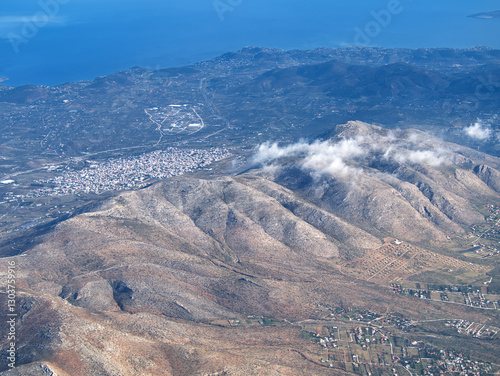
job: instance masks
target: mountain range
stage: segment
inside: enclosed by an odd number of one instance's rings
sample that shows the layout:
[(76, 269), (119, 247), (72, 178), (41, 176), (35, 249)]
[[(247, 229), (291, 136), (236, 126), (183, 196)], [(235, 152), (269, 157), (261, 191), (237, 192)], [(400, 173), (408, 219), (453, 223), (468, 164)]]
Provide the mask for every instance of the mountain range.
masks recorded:
[[(0, 81), (0, 258), (16, 268), (16, 369), (0, 361), (1, 375), (172, 375), (176, 376), (271, 375), (379, 375), (441, 373), (455, 367), (465, 373), (498, 374), (500, 284), (499, 280), (500, 166), (498, 107), (500, 100), (500, 51), (482, 47), (466, 49), (390, 49), (359, 47), (305, 51), (250, 47), (185, 67), (159, 69), (133, 68), (87, 81), (59, 85), (11, 87)], [(151, 159), (175, 150), (168, 162), (199, 159), (195, 167), (183, 169), (184, 174), (159, 180)], [(123, 170), (141, 182), (127, 191), (110, 188), (126, 186)], [(216, 148), (223, 150), (210, 166), (199, 156)], [(77, 177), (68, 191), (52, 189), (67, 176)], [(8, 336), (0, 336), (0, 359), (9, 357)], [(83, 183), (91, 178), (106, 188), (92, 191)], [(8, 294), (0, 293), (3, 307), (13, 304)], [(0, 271), (3, 287), (9, 276), (6, 268)], [(1, 333), (11, 330), (7, 321), (2, 319)]]
[[(0, 170), (5, 173), (28, 168), (27, 164), (42, 160), (59, 160), (112, 150), (141, 146), (148, 149), (194, 140), (189, 133), (172, 133), (160, 140), (160, 131), (144, 110), (150, 108), (163, 108), (173, 104), (188, 104), (195, 107), (207, 126), (195, 137), (208, 136), (213, 143), (251, 147), (269, 138), (293, 141), (305, 136), (314, 137), (334, 125), (352, 120), (361, 120), (390, 127), (420, 127), (440, 132), (454, 142), (467, 143), (455, 130), (481, 119), (495, 123), (494, 115), (499, 101), (500, 52), (489, 48), (458, 49), (387, 49), (359, 47), (340, 49), (321, 49), (310, 51), (287, 51), (259, 48), (248, 48), (187, 67), (154, 70), (137, 67), (87, 82), (69, 83), (53, 87), (35, 86), (8, 87), (0, 82), (0, 143), (5, 151)], [(498, 153), (495, 141), (484, 145), (489, 153)], [(226, 128), (221, 135), (211, 136), (222, 128)]]
[[(485, 223), (484, 204), (500, 203), (500, 159), (460, 145), (444, 142), (418, 130), (391, 130), (357, 121), (337, 126), (318, 140), (285, 145), (266, 143), (257, 148), (247, 171), (236, 175), (217, 177), (184, 176), (167, 179), (144, 189), (122, 193), (102, 203), (98, 208), (64, 221), (39, 239), (39, 243), (16, 258), (20, 284), (19, 367), (5, 375), (264, 375), (331, 375), (331, 370), (309, 360), (314, 345), (300, 334), (302, 324), (324, 320), (334, 307), (381, 312), (397, 312), (416, 321), (459, 316), (465, 320), (489, 323), (499, 322), (497, 311), (487, 311), (405, 297), (396, 298), (390, 287), (344, 273), (345, 264), (368, 255), (396, 240), (440, 253), (427, 253), (449, 265), (460, 265), (449, 244), (465, 235), (470, 224)], [(487, 361), (494, 361), (499, 342), (473, 339), (467, 341), (469, 353)], [(269, 326), (261, 325), (244, 327), (227, 324), (255, 318), (275, 322)], [(430, 282), (425, 273), (434, 267), (424, 263), (413, 277), (422, 282)], [(439, 337), (448, 346), (458, 346), (453, 335)], [(491, 271), (490, 267), (478, 265), (478, 270)], [(336, 374), (351, 374), (345, 370), (335, 369)], [(441, 275), (457, 275), (443, 269)], [(414, 335), (427, 337), (425, 331)]]

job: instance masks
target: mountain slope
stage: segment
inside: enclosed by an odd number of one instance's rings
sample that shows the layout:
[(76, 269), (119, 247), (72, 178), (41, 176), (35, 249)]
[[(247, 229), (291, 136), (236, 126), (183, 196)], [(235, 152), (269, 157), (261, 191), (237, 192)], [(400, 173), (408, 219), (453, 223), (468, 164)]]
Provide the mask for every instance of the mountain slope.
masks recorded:
[[(262, 174), (288, 188), (327, 211), (379, 237), (390, 235), (412, 242), (422, 242), (445, 241), (447, 236), (453, 236), (464, 233), (463, 227), (483, 221), (484, 217), (480, 212), (481, 202), (498, 199), (497, 185), (499, 160), (460, 146), (442, 142), (415, 131), (390, 131), (360, 122), (350, 122), (337, 128), (336, 134), (340, 137), (340, 141), (329, 140), (307, 144), (298, 144), (280, 149), (277, 145), (261, 147), (260, 152), (267, 163), (273, 165), (272, 173)], [(293, 157), (292, 162), (279, 156)], [(490, 165), (483, 165), (485, 157)]]
[[(263, 145), (254, 158), (265, 166), (240, 175), (215, 178), (175, 177), (138, 191), (126, 192), (105, 202), (98, 210), (66, 220), (41, 239), (35, 247), (14, 259), (18, 268), (20, 320), (19, 364), (28, 372), (38, 369), (63, 375), (83, 374), (90, 375), (328, 375), (332, 370), (310, 361), (306, 354), (317, 345), (301, 335), (301, 322), (331, 318), (335, 309), (351, 308), (404, 314), (417, 320), (458, 316), (475, 322), (487, 322), (495, 313), (404, 297), (396, 298), (390, 287), (344, 272), (360, 256), (373, 254), (389, 244), (384, 238), (394, 237), (424, 246), (447, 245), (449, 238), (463, 235), (468, 224), (484, 221), (480, 205), (500, 202), (497, 190), (499, 160), (459, 146), (445, 143), (414, 131), (391, 132), (359, 121), (338, 126), (330, 139), (285, 146)], [(453, 265), (472, 267), (468, 263), (433, 253), (447, 271)], [(235, 326), (233, 320), (251, 320), (256, 317), (263, 322), (258, 326)], [(264, 317), (275, 324), (266, 327)], [(473, 266), (480, 273), (488, 268)]]

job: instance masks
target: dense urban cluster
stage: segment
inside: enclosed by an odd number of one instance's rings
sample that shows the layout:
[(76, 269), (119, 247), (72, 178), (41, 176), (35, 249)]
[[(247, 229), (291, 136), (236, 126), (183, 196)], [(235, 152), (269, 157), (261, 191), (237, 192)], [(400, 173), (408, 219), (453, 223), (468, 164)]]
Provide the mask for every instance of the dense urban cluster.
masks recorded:
[(213, 148), (207, 150), (195, 149), (188, 149), (168, 148), (148, 153), (136, 157), (113, 159), (101, 164), (95, 163), (79, 171), (70, 171), (51, 179), (39, 181), (39, 183), (53, 185), (32, 192), (34, 197), (50, 195), (64, 195), (82, 192), (89, 193), (99, 193), (105, 191), (126, 189), (136, 187), (151, 179), (161, 179), (183, 174), (208, 165), (231, 155), (227, 149)]

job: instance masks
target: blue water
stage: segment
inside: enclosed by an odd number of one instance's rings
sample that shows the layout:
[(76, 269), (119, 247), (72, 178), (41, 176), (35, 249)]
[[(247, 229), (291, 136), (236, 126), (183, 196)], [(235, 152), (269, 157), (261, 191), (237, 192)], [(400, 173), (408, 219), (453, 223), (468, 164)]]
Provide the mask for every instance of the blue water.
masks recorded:
[[(386, 47), (454, 47), (463, 48), (480, 45), (500, 49), (500, 19), (481, 19), (467, 18), (469, 14), (500, 9), (497, 0), (474, 2), (467, 0), (398, 0), (340, 0), (318, 0), (310, 2), (294, 0), (97, 0), (4, 0), (0, 6), (0, 77), (10, 78), (5, 83), (10, 85), (37, 84), (55, 85), (69, 81), (85, 80), (137, 65), (154, 68), (188, 64), (247, 46), (261, 46), (288, 49), (296, 48), (337, 47), (357, 44)], [(388, 9), (394, 10), (390, 17), (375, 21), (374, 13), (387, 15)], [(356, 38), (357, 30), (371, 33), (368, 37)], [(217, 12), (214, 3), (224, 7)], [(48, 9), (44, 4), (49, 4), (56, 5)], [(34, 20), (38, 25), (31, 29)]]

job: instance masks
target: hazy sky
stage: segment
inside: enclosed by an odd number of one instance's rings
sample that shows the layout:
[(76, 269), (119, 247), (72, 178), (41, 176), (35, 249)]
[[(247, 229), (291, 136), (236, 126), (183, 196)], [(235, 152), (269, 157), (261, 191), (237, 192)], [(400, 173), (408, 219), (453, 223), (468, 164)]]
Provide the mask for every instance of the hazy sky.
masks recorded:
[(474, 1), (466, 0), (318, 0), (314, 1), (284, 0), (121, 0), (2, 0), (0, 16), (0, 77), (8, 77), (11, 85), (31, 83), (50, 84), (89, 79), (133, 66), (163, 67), (187, 64), (248, 46), (262, 46), (288, 49), (364, 45), (390, 47), (468, 47), (482, 45), (500, 49), (500, 19), (481, 19), (467, 18), (469, 14), (499, 9), (500, 5), (497, 0)]

